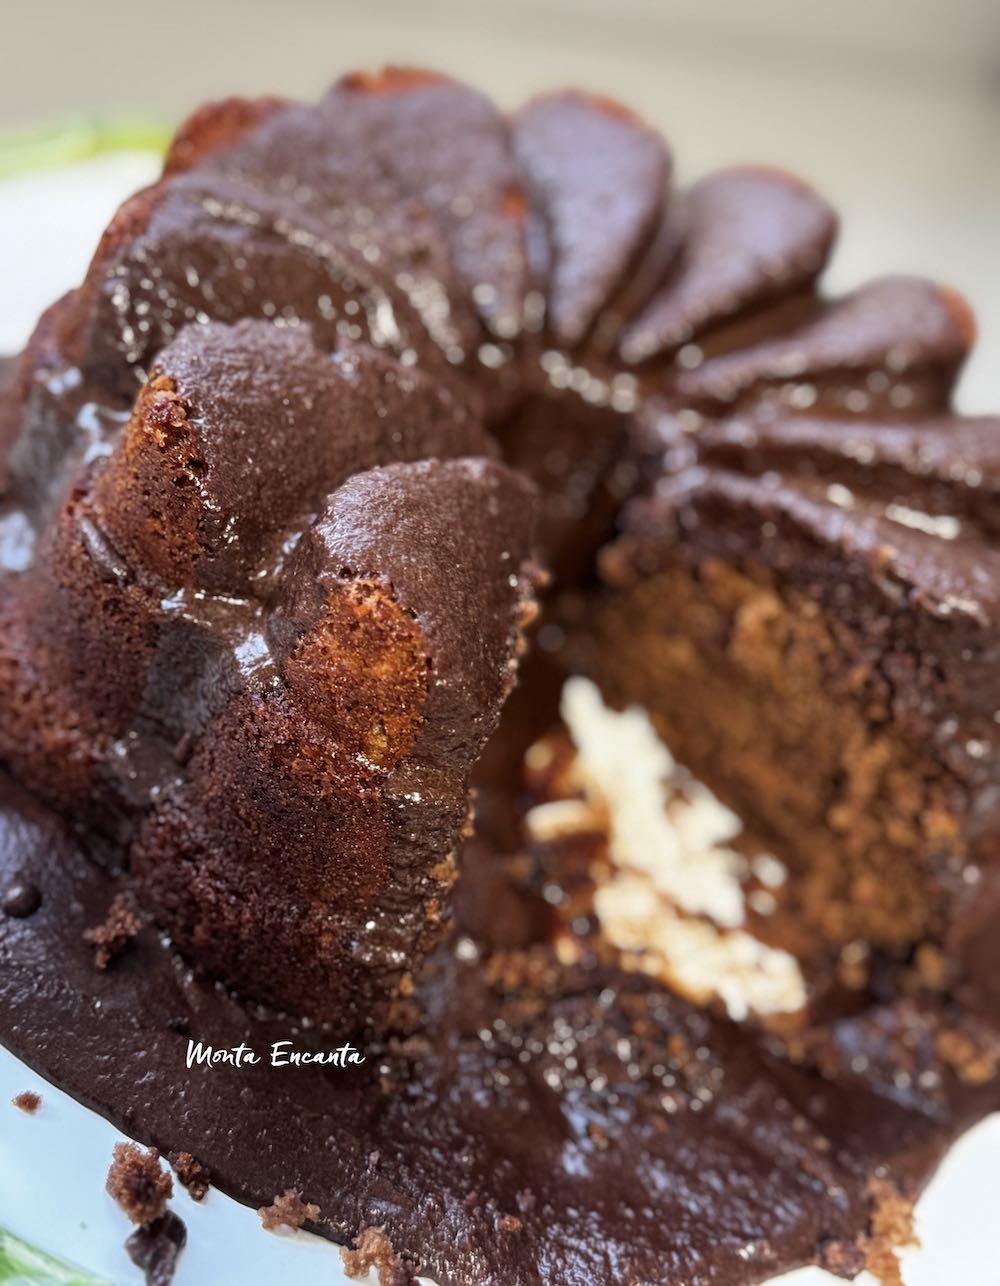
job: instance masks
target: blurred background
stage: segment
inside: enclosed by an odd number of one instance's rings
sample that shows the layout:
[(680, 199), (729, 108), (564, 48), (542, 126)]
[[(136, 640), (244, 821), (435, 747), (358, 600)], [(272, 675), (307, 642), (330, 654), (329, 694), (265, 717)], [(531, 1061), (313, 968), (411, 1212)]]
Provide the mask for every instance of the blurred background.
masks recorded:
[[(9, 0), (3, 11), (4, 70), (0, 82), (0, 133), (77, 116), (137, 115), (171, 124), (202, 99), (238, 92), (315, 96), (344, 69), (393, 62), (426, 64), (470, 80), (510, 107), (542, 88), (574, 82), (622, 98), (665, 131), (671, 141), (682, 180), (719, 163), (756, 160), (786, 165), (808, 176), (844, 213), (843, 233), (829, 282), (836, 289), (864, 276), (898, 270), (921, 271), (957, 286), (970, 296), (980, 317), (982, 342), (962, 387), (962, 402), (971, 411), (1000, 408), (1000, 0), (753, 0), (381, 0), (177, 0), (150, 6), (103, 0), (27, 4)], [(32, 292), (46, 285), (43, 265), (30, 288), (14, 270), (59, 242), (65, 256), (91, 248), (108, 201), (85, 193), (43, 218), (24, 216), (16, 178), (0, 184), (0, 219), (7, 225), (0, 256), (0, 287), (12, 308), (36, 308)], [(133, 173), (115, 172), (115, 184), (145, 181), (146, 171), (138, 160)]]

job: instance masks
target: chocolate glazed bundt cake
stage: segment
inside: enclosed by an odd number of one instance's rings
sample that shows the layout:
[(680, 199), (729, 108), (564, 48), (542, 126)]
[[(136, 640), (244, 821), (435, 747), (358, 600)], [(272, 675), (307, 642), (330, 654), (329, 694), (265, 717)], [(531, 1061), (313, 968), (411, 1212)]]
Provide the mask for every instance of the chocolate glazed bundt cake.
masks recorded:
[[(45, 314), (3, 393), (2, 759), (21, 780), (102, 841), (103, 859), (130, 865), (140, 904), (188, 957), (249, 997), (315, 1017), (384, 1022), (444, 924), (472, 768), (500, 713), (543, 562), (554, 575), (547, 643), (566, 637), (613, 704), (643, 703), (676, 757), (739, 814), (788, 869), (784, 914), (756, 927), (822, 971), (850, 946), (984, 999), (991, 988), (989, 896), (997, 788), (997, 579), (988, 502), (997, 480), (996, 425), (951, 417), (947, 399), (973, 332), (964, 304), (926, 281), (892, 277), (832, 300), (815, 289), (836, 232), (831, 208), (801, 181), (768, 169), (732, 168), (674, 192), (665, 143), (620, 105), (574, 92), (543, 97), (508, 119), (474, 91), (426, 72), (347, 76), (318, 105), (232, 100), (201, 109), (176, 135), (161, 180), (126, 203), (106, 231), (83, 284)], [(590, 592), (595, 557), (629, 496), (618, 537), (598, 559), (604, 588)]]
[(269, 322), (246, 320), (186, 329), (159, 353), (111, 450), (79, 473), (42, 538), (32, 574), (20, 577), (5, 606), (5, 749), (27, 782), (128, 852), (140, 895), (182, 949), (250, 995), (305, 1014), (369, 1018), (407, 986), (407, 972), (439, 932), (454, 871), (453, 850), (467, 819), (467, 774), (511, 684), (534, 573), (528, 560), (535, 507), (530, 485), (500, 465), (482, 429), (460, 405), (421, 374), (360, 345), (321, 353), (305, 329), (277, 329)]

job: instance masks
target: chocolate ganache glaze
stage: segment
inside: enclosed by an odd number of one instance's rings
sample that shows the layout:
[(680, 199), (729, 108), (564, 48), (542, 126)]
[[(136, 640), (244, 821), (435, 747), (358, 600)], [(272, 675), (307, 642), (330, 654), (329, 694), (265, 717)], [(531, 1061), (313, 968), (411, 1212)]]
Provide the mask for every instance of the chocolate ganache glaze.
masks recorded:
[(131, 1134), (161, 1149), (191, 1151), (223, 1190), (256, 1207), (292, 1186), (321, 1208), (314, 1230), (345, 1242), (366, 1226), (383, 1227), (407, 1264), (445, 1284), (642, 1282), (751, 1283), (816, 1259), (849, 1276), (863, 1266), (878, 1211), (879, 1186), (913, 1197), (952, 1136), (999, 1099), (995, 1084), (972, 1086), (940, 1055), (942, 1031), (973, 1042), (960, 1016), (907, 1003), (842, 1020), (791, 1059), (781, 1044), (699, 1010), (640, 975), (622, 973), (585, 949), (575, 964), (562, 964), (550, 941), (550, 909), (525, 878), (523, 857), (507, 861), (479, 840), (466, 850), (455, 935), (428, 963), (418, 988), (424, 1019), (412, 1034), (365, 1048), (366, 1063), (355, 1067), (184, 1066), (189, 1039), (266, 1051), (275, 1039), (322, 1050), (339, 1043), (329, 1034), (250, 1008), (199, 977), (149, 927), (101, 974), (83, 932), (103, 919), (121, 882), (84, 856), (63, 824), (11, 785), (3, 785), (0, 882), (30, 879), (43, 890), (42, 906), (28, 919), (0, 919), (3, 1038), (21, 1057)]

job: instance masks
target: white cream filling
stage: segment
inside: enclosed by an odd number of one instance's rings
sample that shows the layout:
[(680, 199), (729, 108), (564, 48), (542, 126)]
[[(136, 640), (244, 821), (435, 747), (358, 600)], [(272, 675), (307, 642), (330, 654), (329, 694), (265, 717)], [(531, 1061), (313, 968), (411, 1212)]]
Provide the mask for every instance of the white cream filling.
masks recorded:
[[(609, 857), (615, 872), (595, 892), (595, 911), (606, 939), (640, 965), (698, 1001), (719, 997), (734, 1021), (753, 1013), (796, 1012), (806, 1003), (806, 987), (797, 961), (790, 953), (769, 947), (741, 927), (745, 921), (744, 858), (726, 843), (742, 830), (740, 820), (702, 784), (679, 774), (677, 764), (640, 707), (617, 713), (605, 705), (595, 685), (582, 678), (571, 678), (563, 688), (561, 712), (578, 754), (574, 772), (589, 804), (607, 816)], [(577, 801), (575, 808), (545, 804), (529, 813), (529, 824), (552, 836), (560, 827), (570, 831), (584, 819)], [(758, 859), (773, 888), (784, 878), (784, 867), (768, 854)]]
[(688, 914), (709, 916), (719, 926), (736, 927), (744, 921), (744, 910), (740, 874), (744, 866), (743, 857), (724, 844), (741, 830), (740, 820), (699, 783), (691, 783), (681, 797), (672, 798), (665, 788), (678, 771), (674, 759), (653, 728), (645, 712), (636, 707), (619, 714), (605, 706), (596, 686), (583, 678), (571, 678), (564, 686), (560, 711), (578, 752), (577, 774), (587, 796), (607, 806), (611, 857), (616, 865), (647, 874), (657, 891)]

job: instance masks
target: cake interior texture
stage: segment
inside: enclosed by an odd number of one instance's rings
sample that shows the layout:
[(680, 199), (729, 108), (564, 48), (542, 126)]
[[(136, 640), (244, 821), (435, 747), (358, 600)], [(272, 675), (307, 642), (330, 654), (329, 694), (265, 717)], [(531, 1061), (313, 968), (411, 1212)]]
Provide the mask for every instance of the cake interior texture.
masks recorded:
[(605, 677), (610, 692), (650, 708), (666, 743), (699, 776), (709, 781), (793, 863), (792, 903), (784, 926), (801, 954), (829, 952), (857, 942), (903, 951), (928, 936), (942, 909), (934, 860), (947, 869), (958, 856), (957, 823), (948, 803), (952, 783), (917, 743), (908, 743), (888, 724), (877, 694), (868, 695), (856, 658), (861, 651), (856, 637), (845, 637), (842, 617), (827, 619), (813, 599), (776, 592), (772, 584), (711, 560), (696, 573), (678, 565), (652, 577), (623, 604), (607, 613)]
[[(345, 1241), (382, 1228), (405, 1264), (452, 1284), (679, 1280), (746, 1283), (809, 1260), (851, 1277), (866, 1264), (893, 1280), (896, 1202), (908, 1208), (949, 1137), (996, 1102), (995, 1024), (1000, 1015), (1000, 558), (995, 547), (1000, 421), (956, 416), (950, 396), (975, 330), (964, 301), (921, 277), (884, 277), (834, 298), (819, 283), (838, 225), (829, 203), (796, 177), (764, 167), (734, 166), (680, 187), (666, 142), (619, 103), (574, 90), (542, 96), (511, 115), (446, 76), (398, 68), (343, 77), (316, 105), (267, 98), (207, 104), (178, 130), (160, 179), (117, 211), (80, 286), (54, 304), (0, 382), (0, 759), (3, 763), (5, 1041), (148, 1142), (194, 1155), (240, 1198), (264, 1207), (292, 1185), (319, 1210), (317, 1229)], [(375, 1053), (362, 1073), (273, 1084), (219, 1076), (204, 1099), (175, 1085), (179, 1043), (215, 1026), (237, 1041), (366, 1034)], [(101, 1054), (108, 1044), (149, 1060), (149, 1084), (128, 1085)], [(75, 1067), (52, 1034), (64, 1027), (87, 1052)]]
[[(595, 668), (615, 702), (643, 704), (674, 754), (765, 838), (791, 872), (782, 907), (767, 931), (815, 966), (814, 979), (834, 978), (839, 961), (866, 953), (877, 985), (956, 987), (966, 1001), (989, 1011), (996, 1003), (992, 968), (968, 955), (986, 948), (969, 907), (988, 903), (994, 875), (996, 796), (992, 778), (997, 706), (995, 560), (989, 529), (978, 518), (979, 486), (992, 486), (995, 423), (969, 424), (958, 443), (948, 437), (956, 423), (931, 416), (918, 424), (820, 422), (805, 427), (781, 414), (761, 413), (707, 432), (699, 466), (673, 475), (631, 512), (627, 533), (602, 558), (606, 592), (596, 612)], [(939, 467), (949, 446), (946, 477), (928, 478), (936, 456)], [(872, 457), (870, 474), (851, 461), (859, 451)]]

